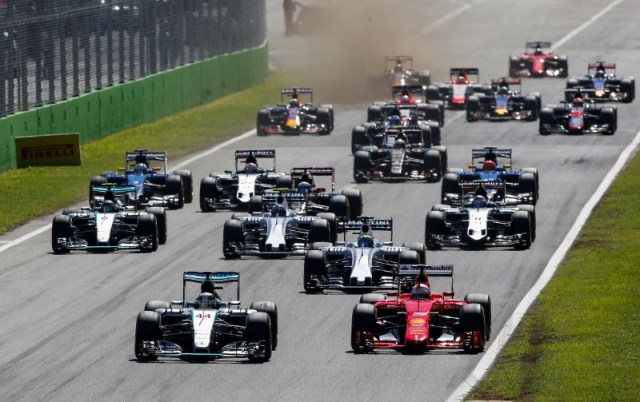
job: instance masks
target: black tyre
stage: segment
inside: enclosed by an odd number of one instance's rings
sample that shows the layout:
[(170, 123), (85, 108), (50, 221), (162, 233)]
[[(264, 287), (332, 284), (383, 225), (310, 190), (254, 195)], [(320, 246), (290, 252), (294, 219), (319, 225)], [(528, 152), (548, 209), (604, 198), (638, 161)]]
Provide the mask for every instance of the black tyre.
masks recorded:
[(471, 332), (480, 331), (480, 340), (479, 345), (470, 345), (464, 348), (465, 352), (470, 353), (478, 353), (484, 351), (487, 339), (485, 326), (486, 320), (483, 308), (480, 304), (474, 304), (467, 304), (462, 306), (460, 313), (460, 327), (462, 332)]
[(558, 68), (561, 69), (560, 73), (557, 77), (564, 78), (568, 77), (568, 59), (566, 55), (560, 55), (559, 57), (558, 64)]
[(330, 243), (334, 245), (337, 240), (338, 234), (338, 221), (337, 217), (334, 213), (328, 212), (323, 212), (316, 215), (318, 218), (326, 220), (329, 224), (331, 232), (331, 239)]
[(347, 218), (351, 217), (349, 199), (344, 195), (335, 195), (329, 199), (329, 211), (333, 213), (340, 218)]
[(441, 164), (440, 175), (443, 176), (448, 170), (448, 152), (446, 147), (441, 145), (437, 145), (439, 146), (435, 146), (431, 149), (438, 151), (440, 154), (440, 160)]
[(160, 328), (160, 315), (154, 311), (143, 311), (138, 314), (136, 322), (136, 326), (134, 348), (134, 353), (138, 361), (152, 361), (157, 360), (157, 356), (151, 356), (144, 353), (142, 346), (144, 341), (156, 341), (161, 340), (162, 336)]
[(258, 111), (256, 127), (258, 137), (259, 136), (264, 136), (268, 134), (266, 130), (271, 124), (271, 117), (269, 109), (262, 109)]
[(548, 135), (552, 133), (546, 129), (545, 125), (554, 125), (553, 109), (549, 108), (544, 108), (540, 111), (539, 122), (539, 135)]
[[(576, 87), (579, 86), (579, 80), (574, 78), (571, 78), (567, 80), (566, 85), (566, 89), (571, 89)], [(570, 101), (574, 99), (572, 97), (571, 99), (567, 99), (567, 101)]]
[(106, 177), (100, 176), (95, 176), (90, 179), (89, 198), (89, 202), (90, 206), (95, 207), (97, 207), (93, 200), (94, 197), (92, 189), (93, 186), (99, 186), (104, 184), (108, 182), (107, 181)]
[(193, 199), (193, 181), (192, 172), (189, 170), (178, 170), (173, 173), (182, 178), (184, 194), (184, 203), (192, 203)]
[(259, 342), (263, 343), (264, 349), (264, 353), (261, 357), (249, 353), (249, 360), (253, 362), (265, 362), (269, 361), (272, 355), (272, 325), (271, 320), (268, 314), (264, 312), (255, 312), (247, 315), (246, 322), (246, 326), (244, 332), (244, 340), (251, 342)]
[(332, 125), (331, 114), (329, 109), (323, 108), (317, 108), (316, 123), (323, 126), (324, 130), (319, 134), (327, 135), (331, 133), (332, 129)]
[(271, 328), (272, 348), (273, 350), (277, 349), (278, 341), (278, 312), (277, 307), (275, 303), (271, 301), (260, 301), (251, 303), (250, 309), (254, 309), (260, 312), (263, 312), (270, 316), (271, 324)]
[(608, 125), (609, 129), (602, 134), (606, 135), (613, 135), (615, 132), (617, 127), (616, 116), (614, 109), (610, 108), (603, 108), (600, 115), (600, 124), (604, 124)]
[(424, 242), (429, 250), (436, 250), (442, 248), (439, 244), (432, 239), (432, 235), (440, 235), (444, 234), (445, 229), (445, 225), (444, 214), (439, 211), (429, 211), (426, 216), (425, 229), (425, 238)]
[(460, 183), (459, 176), (454, 173), (445, 173), (442, 178), (441, 197), (441, 202), (446, 203), (447, 201), (446, 194), (455, 194), (461, 197), (461, 187)]
[(386, 300), (386, 296), (385, 294), (377, 293), (368, 293), (367, 294), (363, 294), (360, 298), (359, 303), (371, 304), (375, 304), (378, 302)]
[(242, 222), (234, 219), (230, 219), (224, 223), (223, 232), (223, 254), (226, 259), (230, 259), (239, 258), (240, 256), (234, 246), (242, 245), (244, 242), (244, 236), (242, 228)]
[(423, 147), (427, 148), (431, 148), (433, 146), (433, 142), (431, 134), (432, 133), (431, 128), (430, 126), (423, 126), (421, 130)]
[(155, 216), (147, 213), (143, 213), (139, 215), (136, 230), (136, 235), (149, 240), (149, 242), (141, 242), (140, 251), (145, 252), (152, 252), (157, 250), (159, 242), (159, 237), (158, 224)]
[(69, 248), (58, 246), (58, 239), (63, 238), (67, 239), (73, 235), (72, 225), (71, 218), (67, 215), (56, 215), (53, 220), (52, 225), (52, 249), (55, 254), (64, 254), (69, 252)]
[(480, 102), (478, 97), (474, 96), (470, 96), (467, 100), (466, 105), (466, 120), (469, 122), (475, 122), (478, 120), (475, 113), (479, 112), (480, 110)]
[(533, 173), (522, 173), (518, 178), (518, 193), (531, 193), (532, 195), (531, 202), (532, 206), (537, 204), (537, 198), (538, 194), (537, 187), (538, 189), (536, 177)]
[(169, 206), (172, 208), (180, 209), (184, 207), (185, 198), (184, 193), (184, 185), (181, 177), (177, 175), (167, 176), (166, 182), (165, 193), (167, 195), (175, 195), (177, 198), (177, 202)]
[(293, 181), (291, 176), (289, 175), (285, 175), (281, 176), (276, 177), (276, 187), (278, 188), (291, 189), (293, 188)]
[(368, 181), (362, 175), (370, 171), (372, 164), (369, 152), (363, 151), (357, 151), (354, 156), (354, 180), (359, 183)]
[(256, 213), (263, 212), (263, 197), (259, 195), (255, 195), (250, 198), (248, 205), (248, 213), (251, 214)]
[(525, 111), (529, 111), (530, 112), (530, 116), (525, 120), (529, 121), (536, 121), (538, 117), (538, 101), (535, 97), (531, 96), (527, 96), (524, 101), (524, 107)]
[(152, 300), (154, 301), (149, 301), (145, 303), (144, 311), (155, 311), (158, 309), (170, 309), (172, 304), (168, 301)]
[(531, 222), (532, 242), (535, 242), (536, 236), (536, 216), (535, 207), (532, 205), (527, 204), (523, 204), (521, 205), (517, 205), (517, 208), (520, 210), (529, 212), (531, 220)]
[(436, 150), (430, 149), (425, 151), (423, 159), (425, 170), (429, 172), (435, 172), (435, 176), (427, 175), (426, 181), (430, 182), (434, 182), (439, 180), (442, 176), (442, 165), (440, 157), (440, 153)]
[(324, 219), (316, 219), (311, 222), (308, 237), (307, 243), (310, 244), (317, 242), (331, 242), (331, 230), (330, 225), (328, 221)]
[(510, 56), (509, 59), (509, 67), (508, 72), (509, 70), (509, 76), (513, 78), (517, 78), (519, 74), (518, 73), (520, 65), (519, 58), (516, 56)]
[(349, 216), (352, 220), (359, 216), (362, 216), (363, 210), (363, 203), (362, 194), (360, 190), (356, 189), (343, 189), (342, 194), (348, 199), (349, 209)]
[(351, 344), (353, 351), (357, 353), (364, 352), (370, 352), (371, 348), (358, 343), (357, 341), (356, 332), (366, 332), (370, 333), (375, 332), (376, 327), (375, 306), (367, 303), (359, 303), (354, 308), (352, 314)]
[(627, 97), (622, 100), (623, 103), (630, 103), (634, 100), (635, 96), (635, 80), (633, 79), (628, 79), (626, 78), (621, 80), (621, 84), (620, 86), (621, 92), (626, 93)]
[(322, 278), (326, 276), (326, 271), (327, 271), (323, 252), (319, 250), (310, 250), (305, 254), (303, 281), (304, 289), (306, 293), (317, 293), (322, 291), (321, 287), (316, 286), (316, 281), (313, 279), (320, 280), (317, 278)]
[(313, 242), (309, 248), (311, 250), (320, 250), (323, 248), (330, 247), (334, 245), (330, 242), (315, 242), (314, 244)]
[(486, 294), (476, 293), (473, 293), (465, 295), (464, 300), (470, 303), (475, 303), (479, 304), (483, 307), (485, 320), (485, 326), (486, 340), (489, 340), (491, 337), (491, 328), (492, 318), (491, 301), (490, 296)]
[(445, 204), (434, 204), (431, 209), (431, 211), (440, 211), (444, 209), (450, 208), (450, 206)]
[(428, 85), (426, 92), (426, 96), (428, 101), (440, 101), (440, 95), (437, 86), (433, 85), (429, 86)]
[(531, 217), (528, 211), (517, 211), (512, 214), (511, 220), (511, 228), (514, 234), (523, 234), (524, 239), (522, 243), (515, 246), (516, 249), (526, 249), (530, 248), (532, 241), (532, 230)]
[(165, 244), (167, 240), (167, 220), (166, 209), (162, 207), (149, 207), (144, 211), (155, 216), (158, 228), (158, 243), (161, 245)]
[[(429, 127), (430, 129), (431, 147), (441, 145), (441, 127), (436, 124), (431, 124), (430, 122)], [(427, 147), (427, 145), (424, 146)]]
[(418, 252), (414, 250), (401, 250), (398, 259), (398, 263), (401, 264), (420, 264), (420, 256)]
[(367, 112), (367, 122), (372, 122), (381, 121), (384, 119), (384, 115), (380, 106), (373, 105), (368, 107)]
[(404, 244), (403, 246), (417, 253), (419, 257), (419, 261), (418, 263), (422, 264), (426, 264), (426, 248), (424, 244), (425, 243), (417, 242), (412, 242), (410, 243)]
[(363, 126), (357, 126), (352, 129), (351, 144), (352, 155), (354, 154), (363, 146), (370, 145), (369, 138), (367, 135), (367, 129)]
[(426, 110), (425, 116), (427, 121), (435, 122), (438, 127), (441, 120), (441, 111), (439, 106), (437, 105), (428, 104)]
[(207, 199), (215, 201), (218, 197), (219, 193), (216, 184), (216, 179), (212, 177), (205, 177), (201, 180), (200, 187), (200, 191), (199, 195), (200, 203), (200, 207), (201, 211), (206, 212), (211, 211), (215, 211), (215, 209), (211, 203), (206, 201)]

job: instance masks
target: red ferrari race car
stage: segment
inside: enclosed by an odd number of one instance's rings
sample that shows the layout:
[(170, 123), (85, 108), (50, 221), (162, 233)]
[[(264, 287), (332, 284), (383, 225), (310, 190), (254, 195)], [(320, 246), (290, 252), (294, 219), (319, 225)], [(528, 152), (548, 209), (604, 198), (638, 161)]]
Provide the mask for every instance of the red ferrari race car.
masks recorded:
[(511, 55), (509, 59), (509, 75), (513, 77), (553, 77), (566, 78), (568, 75), (568, 60), (566, 55), (557, 55), (549, 50), (544, 50), (551, 48), (551, 42), (544, 42), (538, 41), (536, 42), (527, 42), (524, 54), (517, 56)]
[[(461, 349), (468, 353), (483, 352), (491, 332), (491, 303), (489, 295), (476, 293), (466, 295), (463, 300), (453, 299), (453, 265), (428, 266), (424, 265), (402, 265), (398, 266), (397, 277), (398, 291), (384, 294), (372, 293), (362, 295), (352, 314), (351, 345), (354, 353), (367, 353), (379, 349), (392, 349), (409, 352), (422, 352), (434, 349)], [(432, 293), (429, 277), (443, 276), (451, 278), (451, 290), (440, 294)]]

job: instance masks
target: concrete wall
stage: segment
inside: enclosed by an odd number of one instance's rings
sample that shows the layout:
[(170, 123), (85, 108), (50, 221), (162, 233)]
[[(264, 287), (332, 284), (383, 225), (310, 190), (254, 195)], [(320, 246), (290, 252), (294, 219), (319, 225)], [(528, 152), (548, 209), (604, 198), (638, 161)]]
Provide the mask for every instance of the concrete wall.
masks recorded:
[(214, 57), (210, 59), (90, 93), (81, 96), (6, 117), (0, 119), (0, 171), (16, 167), (14, 138), (20, 136), (79, 132), (81, 144), (102, 138), (124, 129), (152, 121), (211, 101), (229, 94), (263, 82), (268, 77), (268, 49), (266, 43), (260, 47)]

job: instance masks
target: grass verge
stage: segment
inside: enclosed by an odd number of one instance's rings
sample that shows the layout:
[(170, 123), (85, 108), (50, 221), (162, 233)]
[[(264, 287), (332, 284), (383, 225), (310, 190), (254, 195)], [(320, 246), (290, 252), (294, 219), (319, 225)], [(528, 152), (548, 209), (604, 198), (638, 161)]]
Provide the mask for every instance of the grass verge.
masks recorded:
[(34, 218), (52, 213), (69, 205), (87, 200), (89, 179), (103, 171), (123, 166), (125, 152), (138, 148), (167, 151), (170, 161), (193, 152), (205, 149), (255, 127), (255, 120), (258, 108), (266, 104), (273, 104), (279, 101), (279, 89), (285, 86), (290, 74), (286, 72), (271, 72), (268, 82), (225, 97), (205, 105), (147, 124), (128, 129), (100, 140), (83, 145), (81, 149), (83, 162), (81, 166), (41, 167), (8, 170), (0, 173), (0, 225), (0, 234), (5, 233)]
[(640, 351), (638, 344), (640, 337), (640, 277), (638, 273), (640, 217), (635, 210), (640, 201), (640, 158), (635, 157), (614, 183), (593, 213), (567, 257), (518, 328), (490, 371), (478, 387), (467, 396), (468, 400), (569, 401), (575, 400), (626, 401), (637, 400), (640, 394)]

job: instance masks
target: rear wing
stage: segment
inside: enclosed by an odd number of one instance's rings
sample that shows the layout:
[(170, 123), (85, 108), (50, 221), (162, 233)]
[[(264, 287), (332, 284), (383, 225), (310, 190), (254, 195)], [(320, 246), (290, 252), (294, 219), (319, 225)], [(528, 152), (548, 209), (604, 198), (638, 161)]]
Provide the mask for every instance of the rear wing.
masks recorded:
[(276, 149), (245, 149), (241, 150), (235, 150), (235, 167), (238, 172), (238, 161), (241, 159), (245, 159), (252, 155), (256, 158), (262, 158), (273, 159), (273, 169), (275, 172), (276, 162)]
[(138, 163), (143, 163), (150, 167), (151, 167), (151, 161), (159, 161), (163, 162), (163, 166), (165, 173), (167, 169), (167, 157), (165, 151), (149, 151), (146, 149), (137, 149), (133, 151), (127, 151), (125, 154), (125, 163), (126, 169), (130, 169)]
[(129, 185), (121, 185), (110, 183), (104, 183), (106, 184), (92, 185), (90, 193), (91, 197), (89, 200), (90, 206), (95, 208), (99, 206), (103, 203), (105, 195), (110, 192), (113, 196), (114, 200), (118, 201), (122, 206), (127, 206), (131, 201), (127, 194), (135, 193), (136, 189), (135, 186)]
[(413, 94), (417, 93), (421, 94), (424, 93), (424, 89), (422, 85), (396, 85), (392, 87), (392, 95), (402, 94), (405, 91), (411, 92)]
[(206, 281), (209, 281), (213, 283), (215, 288), (216, 284), (230, 283), (237, 282), (237, 300), (240, 300), (240, 273), (228, 271), (212, 272), (185, 271), (183, 274), (183, 295), (182, 299), (184, 303), (186, 299), (186, 284), (189, 282), (202, 283)]
[(599, 61), (592, 63), (588, 63), (588, 74), (592, 75), (591, 74), (596, 71), (601, 70), (607, 71), (608, 70), (612, 70), (614, 75), (615, 75), (616, 69), (616, 63), (606, 63), (603, 61)]
[(453, 276), (454, 268), (453, 264), (432, 265), (418, 264), (398, 264), (398, 280), (400, 288), (403, 282), (411, 280), (419, 275), (427, 275), (427, 283), (431, 284), (428, 279), (431, 277), (447, 277), (451, 278), (451, 288), (450, 293), (444, 294), (447, 296), (454, 296), (454, 281)]
[(335, 169), (332, 167), (295, 167), (291, 169), (290, 174), (292, 178), (293, 183), (297, 186), (304, 175), (307, 174), (313, 176), (320, 176), (331, 177), (331, 192), (335, 192)]
[(511, 164), (512, 155), (512, 151), (510, 148), (506, 148), (502, 149), (494, 146), (487, 146), (485, 147), (472, 149), (472, 159), (471, 163), (475, 164), (476, 160), (483, 159), (490, 159), (497, 163), (497, 158), (505, 158), (509, 160), (509, 164)]
[(120, 194), (124, 193), (135, 192), (136, 188), (132, 185), (120, 185), (114, 184), (107, 183), (103, 184), (90, 186), (93, 193), (105, 193), (109, 191), (115, 194)]
[(509, 86), (516, 85), (521, 88), (521, 79), (519, 78), (514, 78), (500, 77), (502, 78), (492, 79), (491, 81), (491, 85), (493, 89), (496, 89), (500, 87), (505, 85), (505, 84)]
[(450, 77), (452, 81), (456, 78), (461, 75), (471, 76), (475, 76), (476, 80), (474, 81), (478, 82), (480, 81), (479, 70), (479, 68), (461, 68), (457, 67), (459, 68), (450, 68)]
[(263, 206), (272, 206), (278, 203), (287, 202), (288, 204), (299, 203), (306, 201), (306, 194), (301, 192), (291, 191), (287, 189), (282, 191), (269, 191), (262, 194)]
[(310, 101), (309, 103), (313, 104), (313, 89), (308, 87), (292, 87), (286, 88), (281, 89), (281, 102), (285, 104), (285, 97), (299, 99), (299, 95), (303, 94), (305, 95), (309, 95)]
[(396, 64), (398, 63), (402, 64), (404, 69), (405, 62), (407, 65), (408, 63), (408, 69), (412, 69), (413, 67), (413, 56), (407, 55), (397, 55), (393, 56), (385, 56), (385, 66), (388, 70), (392, 64)]
[(535, 41), (533, 42), (526, 42), (525, 48), (528, 49), (534, 49), (539, 47), (542, 48), (550, 48), (551, 46), (551, 42), (549, 41)]
[(388, 231), (392, 231), (393, 227), (393, 218), (385, 219), (378, 219), (371, 217), (359, 217), (354, 220), (343, 221), (343, 225), (345, 230), (361, 230), (364, 225), (368, 225), (371, 230)]

